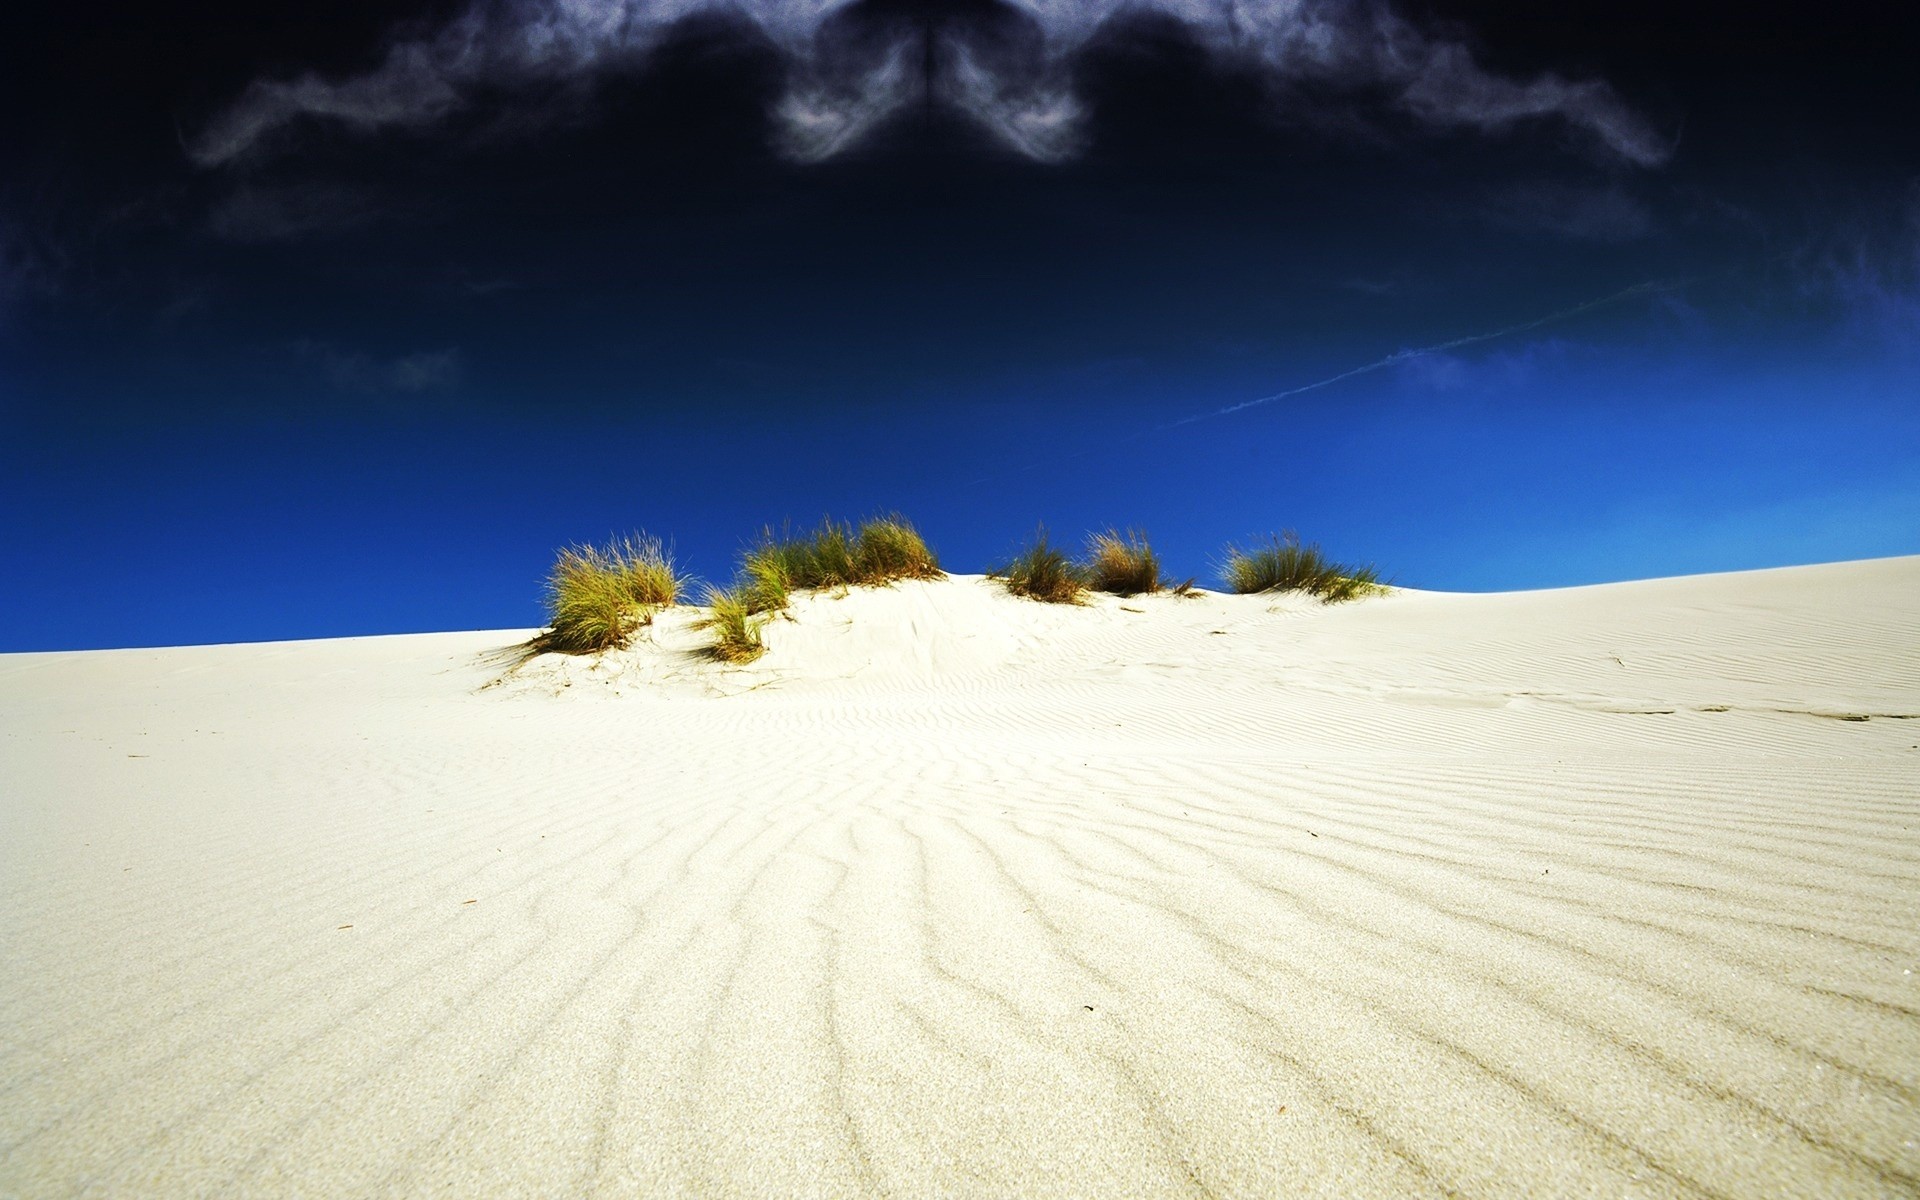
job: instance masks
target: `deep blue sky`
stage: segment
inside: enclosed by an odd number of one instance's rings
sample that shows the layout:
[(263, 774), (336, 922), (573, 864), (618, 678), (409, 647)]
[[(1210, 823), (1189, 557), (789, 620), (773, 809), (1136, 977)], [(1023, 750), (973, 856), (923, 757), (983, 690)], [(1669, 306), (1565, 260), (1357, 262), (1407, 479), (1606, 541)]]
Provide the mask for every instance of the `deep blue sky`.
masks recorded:
[(0, 562), (0, 651), (537, 625), (540, 580), (556, 546), (639, 528), (667, 537), (695, 573), (724, 581), (740, 543), (765, 523), (898, 509), (918, 521), (953, 570), (985, 570), (1041, 521), (1065, 539), (1108, 524), (1144, 527), (1174, 571), (1209, 583), (1223, 544), (1287, 527), (1417, 588), (1494, 590), (1920, 552), (1920, 86), (1907, 5), (1253, 1), (1209, 6), (860, 0), (852, 4), (442, 0), (330, 6), (324, 19), (233, 4), (85, 7), (28, 3), (0, 18)]

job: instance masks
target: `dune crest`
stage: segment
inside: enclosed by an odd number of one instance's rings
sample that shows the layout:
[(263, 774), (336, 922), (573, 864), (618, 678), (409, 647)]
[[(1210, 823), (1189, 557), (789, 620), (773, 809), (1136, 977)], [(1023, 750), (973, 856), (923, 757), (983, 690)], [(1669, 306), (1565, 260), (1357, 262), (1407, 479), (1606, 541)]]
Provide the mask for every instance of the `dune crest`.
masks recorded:
[(627, 651), (506, 666), (514, 632), (0, 657), (0, 1196), (261, 1194), (1558, 1196), (1915, 1195), (1920, 1173), (1920, 557), (1489, 596), (1406, 591), (1342, 606), (1263, 596), (1098, 596), (1082, 608), (1036, 604), (970, 576), (798, 596), (744, 667), (703, 661), (691, 609), (662, 612)]

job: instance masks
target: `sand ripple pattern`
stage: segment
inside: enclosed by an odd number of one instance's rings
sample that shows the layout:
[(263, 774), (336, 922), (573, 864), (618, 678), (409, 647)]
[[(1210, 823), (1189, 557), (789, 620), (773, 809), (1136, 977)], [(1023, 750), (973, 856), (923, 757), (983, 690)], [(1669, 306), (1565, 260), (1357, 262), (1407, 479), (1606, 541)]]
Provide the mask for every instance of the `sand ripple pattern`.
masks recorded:
[(698, 663), (682, 617), (627, 655), (500, 669), (501, 633), (0, 659), (0, 1196), (142, 1195), (1906, 1197), (1920, 1195), (1920, 678), (1920, 558), (1482, 598), (1408, 593), (1336, 609), (1241, 597), (1110, 599), (1078, 612), (1008, 600), (976, 578), (804, 601), (745, 672)]

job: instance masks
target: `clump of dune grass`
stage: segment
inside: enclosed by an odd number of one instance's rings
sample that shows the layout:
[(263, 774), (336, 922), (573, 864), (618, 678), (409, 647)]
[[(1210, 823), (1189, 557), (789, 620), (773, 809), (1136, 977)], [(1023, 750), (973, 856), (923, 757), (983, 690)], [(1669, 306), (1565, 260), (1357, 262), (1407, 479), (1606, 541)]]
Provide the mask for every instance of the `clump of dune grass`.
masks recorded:
[(911, 523), (896, 513), (862, 522), (854, 546), (854, 582), (866, 584), (886, 583), (898, 579), (934, 579), (943, 575), (936, 555)]
[(535, 652), (594, 653), (625, 646), (637, 630), (650, 623), (656, 612), (677, 602), (684, 582), (658, 539), (635, 534), (603, 546), (577, 545), (561, 549), (547, 577), (545, 595), (550, 627), (529, 644)]
[(813, 532), (796, 534), (784, 528), (777, 534), (770, 526), (743, 555), (740, 574), (746, 601), (757, 612), (785, 607), (793, 591), (885, 584), (897, 579), (937, 578), (942, 574), (936, 556), (910, 522), (896, 514), (864, 521), (859, 527), (827, 518)]
[(804, 569), (800, 549), (792, 543), (775, 540), (769, 529), (760, 543), (748, 549), (742, 556), (737, 583), (734, 590), (753, 613), (784, 608), (788, 603), (794, 580)]
[(732, 589), (709, 588), (705, 597), (710, 613), (696, 623), (696, 627), (713, 630), (713, 641), (704, 649), (708, 656), (718, 661), (735, 664), (749, 662), (759, 657), (765, 650), (761, 632), (768, 618), (755, 604), (747, 586), (737, 586)]
[(1159, 563), (1144, 534), (1132, 529), (1123, 536), (1116, 530), (1111, 529), (1089, 536), (1088, 557), (1082, 566), (1086, 585), (1090, 590), (1124, 596), (1131, 596), (1159, 591), (1161, 587)]
[(1241, 594), (1296, 591), (1303, 592), (1330, 603), (1354, 599), (1386, 591), (1373, 566), (1348, 566), (1328, 559), (1316, 544), (1303, 544), (1291, 530), (1247, 551), (1229, 545), (1222, 575), (1232, 590)]
[(1012, 594), (1050, 603), (1078, 604), (1083, 602), (1087, 587), (1087, 570), (1049, 542), (1043, 526), (1037, 530), (1033, 541), (1004, 566), (990, 572), (990, 577), (999, 580)]
[(785, 609), (796, 591), (890, 584), (893, 580), (939, 578), (942, 574), (937, 557), (911, 523), (896, 514), (864, 520), (859, 526), (826, 518), (813, 531), (796, 533), (789, 527), (764, 529), (756, 542), (744, 550), (735, 587), (708, 593), (713, 615), (700, 623), (716, 631), (710, 655), (724, 662), (748, 662), (765, 650), (759, 634), (768, 614)]

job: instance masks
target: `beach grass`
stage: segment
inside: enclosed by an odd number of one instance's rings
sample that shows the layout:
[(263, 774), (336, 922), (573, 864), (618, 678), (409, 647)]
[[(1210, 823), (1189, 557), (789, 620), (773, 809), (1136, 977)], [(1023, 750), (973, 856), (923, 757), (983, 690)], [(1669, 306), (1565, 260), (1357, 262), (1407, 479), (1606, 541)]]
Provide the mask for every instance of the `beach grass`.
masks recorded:
[(1032, 541), (1004, 566), (990, 572), (990, 577), (997, 579), (1013, 594), (1048, 603), (1078, 604), (1083, 602), (1088, 589), (1086, 569), (1049, 542), (1045, 528), (1037, 529)]
[[(713, 630), (710, 657), (730, 664), (751, 661), (765, 651), (762, 634), (768, 616), (787, 608), (795, 592), (888, 584), (895, 580), (943, 577), (938, 558), (911, 522), (895, 513), (854, 524), (827, 518), (810, 531), (768, 527), (743, 551), (734, 585), (706, 590), (709, 613), (695, 627)], [(527, 653), (591, 654), (626, 646), (664, 608), (678, 603), (687, 584), (659, 539), (635, 533), (602, 545), (571, 545), (559, 551), (545, 583), (549, 627), (524, 646)], [(1143, 532), (1111, 528), (1089, 535), (1085, 557), (1077, 560), (1050, 541), (1043, 525), (1010, 561), (988, 573), (1012, 594), (1050, 603), (1083, 604), (1091, 591), (1128, 597), (1167, 590), (1157, 556)], [(1244, 548), (1228, 545), (1221, 574), (1231, 590), (1240, 593), (1301, 592), (1332, 603), (1387, 591), (1374, 567), (1339, 564), (1289, 530)], [(1200, 595), (1190, 579), (1170, 591), (1177, 596)]]
[(1089, 536), (1088, 557), (1082, 565), (1086, 585), (1090, 590), (1124, 596), (1131, 596), (1159, 591), (1161, 586), (1159, 563), (1144, 534), (1130, 529), (1124, 536), (1114, 528)]
[(854, 544), (855, 583), (880, 584), (902, 579), (933, 579), (943, 576), (937, 557), (914, 526), (897, 513), (862, 522)]
[(786, 527), (778, 532), (768, 527), (742, 557), (740, 576), (748, 603), (758, 612), (785, 607), (794, 591), (884, 584), (901, 579), (939, 578), (942, 574), (937, 557), (911, 523), (897, 514), (865, 520), (859, 527), (827, 518), (813, 531), (796, 534)]
[(574, 545), (560, 550), (546, 580), (545, 598), (550, 627), (532, 643), (539, 650), (575, 654), (595, 653), (627, 645), (636, 631), (650, 622), (656, 612), (677, 602), (685, 581), (674, 569), (671, 556), (658, 539), (638, 534), (611, 541), (606, 546)]
[(1317, 544), (1303, 544), (1293, 531), (1268, 536), (1267, 540), (1248, 549), (1228, 545), (1222, 577), (1234, 593), (1302, 592), (1330, 603), (1355, 599), (1386, 591), (1374, 566), (1352, 566), (1329, 560)]
[(854, 524), (826, 518), (812, 531), (796, 533), (787, 525), (777, 532), (769, 525), (743, 554), (734, 587), (710, 590), (708, 599), (714, 613), (701, 624), (715, 631), (710, 654), (721, 662), (749, 662), (765, 650), (759, 635), (767, 614), (786, 608), (797, 591), (885, 585), (897, 580), (943, 577), (937, 556), (911, 522), (895, 513)]
[(712, 630), (713, 639), (705, 649), (707, 655), (717, 661), (733, 664), (747, 663), (757, 658), (765, 651), (762, 633), (767, 617), (764, 609), (757, 608), (747, 586), (743, 585), (730, 589), (708, 588), (705, 598), (710, 614), (696, 623), (698, 627)]

